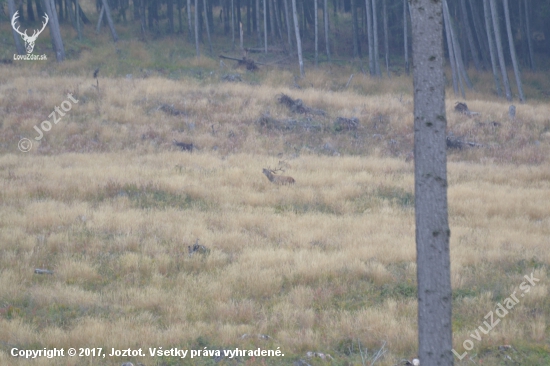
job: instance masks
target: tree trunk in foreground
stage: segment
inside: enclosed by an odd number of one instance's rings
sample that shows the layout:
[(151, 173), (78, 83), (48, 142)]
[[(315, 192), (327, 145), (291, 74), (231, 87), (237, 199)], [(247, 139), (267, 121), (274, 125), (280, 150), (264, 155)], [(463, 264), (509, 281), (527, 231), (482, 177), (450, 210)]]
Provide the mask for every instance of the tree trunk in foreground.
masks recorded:
[(447, 206), (446, 137), (445, 80), (443, 69), (444, 61), (442, 23), (442, 0), (417, 0), (410, 3), (412, 23), (414, 99), (414, 113), (415, 145), (414, 149), (415, 165), (415, 201), (418, 299), (419, 359), (422, 366), (442, 365), (447, 366), (453, 365), (452, 344), (452, 297), (450, 275), (449, 230)]

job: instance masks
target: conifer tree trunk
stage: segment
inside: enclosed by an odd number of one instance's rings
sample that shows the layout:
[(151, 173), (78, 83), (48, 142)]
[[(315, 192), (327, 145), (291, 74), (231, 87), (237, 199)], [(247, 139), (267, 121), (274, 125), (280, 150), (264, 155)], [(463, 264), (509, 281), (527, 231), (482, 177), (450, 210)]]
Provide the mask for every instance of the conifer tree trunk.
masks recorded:
[(496, 53), (492, 28), (491, 12), (489, 7), (488, 0), (483, 0), (483, 4), (485, 17), (485, 25), (487, 36), (490, 54), (491, 65), (495, 83), (496, 90), (499, 97), (502, 97), (502, 91), (500, 86), (500, 82), (498, 74), (498, 70), (496, 57)]
[(442, 15), (441, 1), (427, 0), (417, 0), (410, 3), (412, 23), (413, 49), (414, 109), (415, 209), (417, 264), (418, 302), (418, 354), (421, 366), (453, 366), (452, 341), (452, 301), (449, 242), (450, 234), (447, 206), (446, 132), (447, 124), (445, 105), (445, 79), (443, 69), (444, 56), (443, 52)]
[(530, 22), (528, 0), (524, 0), (525, 12), (525, 16), (526, 20), (525, 24), (526, 30), (526, 37), (527, 37), (529, 53), (530, 65), (532, 71), (536, 71), (536, 66), (533, 49), (532, 44), (530, 25)]
[(278, 0), (273, 0), (275, 17), (276, 27), (276, 34), (279, 41), (279, 43), (282, 39), (282, 32), (281, 34), (282, 23), (280, 17), (279, 6), (278, 2), (280, 1)]
[(330, 43), (329, 38), (330, 40), (329, 33), (329, 21), (328, 4), (328, 0), (324, 0), (324, 11), (323, 9), (324, 20), (325, 36), (326, 50), (328, 62), (331, 62), (330, 51), (330, 46), (329, 48)]
[[(456, 96), (459, 90), (458, 87), (458, 82), (460, 77), (458, 73), (452, 38), (451, 37), (450, 22), (447, 15), (447, 11), (443, 10), (443, 14), (445, 30), (449, 56), (449, 60), (451, 68), (452, 73), (453, 89)], [(464, 92), (463, 87), (461, 91), (464, 98)]]
[(408, 76), (410, 72), (409, 63), (408, 42), (408, 23), (407, 19), (408, 13), (407, 8), (408, 4), (408, 0), (403, 0), (403, 7), (404, 29), (404, 51), (405, 67), (406, 73)]
[[(367, 34), (368, 42), (369, 64), (369, 69), (370, 75), (375, 75), (376, 73), (374, 58), (374, 47), (373, 42), (374, 42), (372, 22), (372, 16), (371, 12), (372, 8), (371, 3), (372, 0), (365, 0), (366, 13), (367, 21)], [(403, 0), (406, 2), (407, 0)]]
[(107, 0), (102, 0), (103, 5), (105, 10), (105, 15), (112, 35), (113, 41), (116, 43), (118, 41), (118, 37), (113, 23), (109, 6)]
[(383, 15), (384, 37), (385, 55), (386, 69), (388, 78), (390, 78), (389, 61), (389, 45), (388, 30), (388, 26), (387, 5), (387, 0), (383, 0)]
[(466, 31), (466, 34), (469, 45), (476, 70), (479, 71), (482, 69), (477, 48), (476, 48), (474, 40), (469, 21), (468, 20), (468, 15), (465, 0), (460, 0), (460, 8), (463, 21), (463, 25)]
[(232, 40), (233, 50), (235, 47), (235, 15), (234, 0), (231, 0), (231, 24)]
[[(193, 29), (192, 24), (191, 5), (191, 0), (187, 0), (187, 8), (188, 26), (188, 37), (190, 43), (192, 41)], [(145, 0), (141, 0), (143, 1)]]
[(260, 20), (260, 0), (256, 0), (256, 22), (257, 40), (258, 44), (256, 45), (259, 47), (261, 47), (262, 41), (261, 37)]
[(198, 0), (195, 0), (195, 41), (197, 58), (200, 58), (199, 39), (199, 7)]
[(213, 53), (211, 40), (210, 31), (209, 21), (207, 11), (207, 0), (203, 0), (204, 9), (205, 21), (206, 28), (207, 32), (207, 36), (210, 50), (211, 55)]
[(315, 42), (315, 65), (317, 68), (318, 64), (318, 0), (313, 0), (314, 2), (314, 14)]
[(297, 49), (299, 61), (300, 74), (302, 78), (305, 76), (303, 60), (302, 55), (302, 50), (300, 32), (296, 4), (296, 0), (292, 0), (292, 7), (294, 23), (296, 38), (297, 45)]
[(469, 78), (465, 69), (458, 39), (454, 30), (453, 27), (452, 21), (446, 0), (443, 0), (443, 7), (449, 21), (449, 25), (451, 37), (453, 44), (454, 51), (456, 59), (457, 71), (461, 79), (458, 81), (464, 80), (469, 89), (474, 88)]
[(65, 52), (63, 44), (59, 27), (59, 23), (58, 18), (54, 0), (43, 0), (43, 5), (47, 14), (49, 19), (48, 24), (52, 41), (52, 46), (55, 53), (57, 62), (63, 62), (65, 58)]
[(289, 54), (291, 55), (293, 54), (292, 50), (293, 48), (292, 44), (291, 29), (290, 21), (289, 17), (288, 0), (283, 0), (284, 4), (285, 11), (286, 23), (287, 32), (289, 49)]
[(264, 0), (264, 41), (265, 53), (267, 56), (267, 0)]
[(494, 33), (495, 35), (496, 45), (499, 62), (504, 85), (505, 89), (506, 99), (511, 102), (512, 98), (508, 77), (505, 62), (502, 44), (501, 40), (500, 29), (498, 22), (498, 12), (495, 0), (489, 0), (490, 7)]
[(268, 0), (268, 8), (270, 24), (270, 30), (272, 38), (272, 42), (274, 43), (276, 37), (275, 34), (275, 28), (274, 13), (274, 9), (273, 0)]
[(381, 76), (379, 61), (378, 33), (377, 20), (376, 1), (378, 0), (371, 0), (372, 2), (372, 6), (373, 26), (374, 48), (374, 59), (375, 73), (377, 76)]
[(353, 57), (359, 57), (359, 48), (358, 29), (357, 8), (356, 1), (354, 0), (350, 0), (351, 4), (352, 22), (352, 35), (353, 53)]
[(177, 0), (177, 1), (176, 5), (178, 10), (178, 31), (179, 33), (183, 33), (184, 32), (183, 29), (182, 10), (182, 0)]
[(470, 7), (477, 41), (480, 49), (481, 61), (482, 59), (484, 69), (488, 70), (490, 66), (490, 61), (488, 56), (489, 54), (489, 49), (486, 36), (484, 32), (483, 27), (479, 18), (479, 13), (475, 6), (474, 0), (469, 0)]
[(511, 28), (510, 16), (509, 11), (508, 0), (503, 0), (507, 33), (508, 34), (509, 46), (515, 77), (518, 89), (520, 103), (525, 101), (522, 85), (520, 72), (516, 54), (513, 36)]

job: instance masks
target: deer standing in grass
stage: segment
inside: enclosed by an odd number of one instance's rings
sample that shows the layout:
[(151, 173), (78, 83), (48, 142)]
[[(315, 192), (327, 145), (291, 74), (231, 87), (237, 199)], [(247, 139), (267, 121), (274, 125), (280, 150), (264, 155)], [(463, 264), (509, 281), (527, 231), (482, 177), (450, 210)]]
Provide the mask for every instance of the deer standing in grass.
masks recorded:
[(263, 168), (263, 172), (269, 180), (271, 182), (280, 185), (290, 185), (295, 183), (295, 179), (289, 176), (276, 175), (274, 170)]

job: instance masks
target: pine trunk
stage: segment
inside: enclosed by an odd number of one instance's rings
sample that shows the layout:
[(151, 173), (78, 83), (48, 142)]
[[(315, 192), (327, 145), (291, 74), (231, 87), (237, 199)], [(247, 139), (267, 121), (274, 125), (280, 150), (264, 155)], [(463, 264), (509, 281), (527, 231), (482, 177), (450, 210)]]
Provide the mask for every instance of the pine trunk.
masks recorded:
[[(459, 91), (458, 85), (458, 81), (460, 77), (458, 73), (455, 54), (452, 40), (451, 36), (450, 23), (446, 11), (443, 11), (444, 24), (449, 56), (449, 60), (451, 68), (454, 94), (457, 95)], [(462, 88), (462, 94), (464, 98), (464, 90)]]
[(317, 68), (318, 64), (318, 0), (313, 0), (314, 2), (314, 14), (315, 42), (315, 65)]
[(305, 76), (303, 60), (302, 55), (302, 50), (300, 32), (296, 4), (296, 0), (292, 0), (292, 7), (294, 24), (297, 44), (297, 49), (299, 61), (300, 74), (302, 78)]
[(444, 57), (443, 50), (442, 19), (441, 1), (425, 0), (417, 0), (410, 3), (412, 23), (413, 48), (414, 109), (415, 211), (417, 263), (418, 309), (418, 354), (421, 366), (443, 365), (448, 366), (453, 365), (452, 343), (452, 301), (449, 242), (450, 234), (447, 206), (446, 134), (447, 126), (445, 103), (445, 80), (443, 68)]
[(265, 53), (267, 56), (267, 0), (264, 0), (264, 43)]
[(381, 76), (381, 74), (379, 62), (378, 32), (377, 21), (376, 0), (371, 0), (372, 2), (372, 6), (373, 26), (374, 48), (374, 61), (375, 73), (377, 76)]
[(495, 36), (497, 52), (504, 86), (505, 88), (506, 99), (511, 102), (512, 98), (511, 91), (510, 87), (505, 62), (502, 44), (501, 40), (500, 29), (498, 21), (498, 12), (495, 0), (489, 0), (493, 28)]
[(408, 24), (407, 17), (408, 13), (407, 8), (408, 4), (408, 0), (403, 0), (403, 8), (404, 30), (404, 52), (405, 66), (406, 74), (409, 75), (410, 71), (409, 63), (408, 42)]
[(388, 25), (387, 4), (387, 0), (383, 0), (383, 15), (384, 37), (385, 55), (386, 69), (388, 78), (390, 78), (389, 61), (389, 46)]
[(260, 18), (260, 0), (256, 0), (256, 21), (257, 41), (257, 46), (260, 47), (261, 47), (262, 41), (261, 37)]
[[(187, 7), (188, 25), (188, 37), (190, 43), (192, 41), (193, 29), (192, 24), (191, 5), (191, 0), (187, 0)], [(141, 0), (143, 1), (145, 0)]]
[(518, 89), (520, 103), (524, 103), (525, 99), (522, 85), (520, 72), (516, 54), (513, 36), (511, 28), (510, 15), (508, 3), (508, 0), (503, 0), (507, 33), (508, 34), (509, 46), (515, 77)]
[[(376, 73), (374, 58), (374, 47), (373, 42), (374, 42), (372, 22), (372, 15), (371, 13), (372, 9), (371, 0), (365, 0), (366, 13), (367, 21), (367, 34), (368, 42), (369, 64), (369, 69), (370, 75), (375, 75)], [(409, 1), (405, 0), (403, 1)]]
[(531, 35), (530, 26), (530, 22), (528, 0), (524, 0), (525, 12), (525, 17), (526, 21), (525, 23), (526, 31), (526, 35), (528, 43), (529, 52), (530, 66), (532, 71), (536, 71), (536, 67), (533, 49)]
[(325, 38), (327, 57), (327, 58), (330, 63), (331, 59), (330, 54), (330, 49), (329, 44), (330, 46), (329, 38), (330, 40), (329, 33), (329, 21), (328, 4), (328, 0), (324, 0), (324, 8), (323, 12), (324, 18)]
[(500, 86), (500, 82), (498, 74), (498, 69), (496, 57), (496, 51), (494, 41), (494, 37), (492, 28), (492, 24), (490, 10), (488, 0), (483, 0), (484, 11), (485, 15), (485, 24), (490, 53), (491, 65), (495, 83), (496, 90), (499, 97), (502, 97), (502, 91)]
[(210, 52), (211, 54), (213, 53), (211, 39), (209, 22), (207, 9), (207, 0), (203, 0), (204, 11), (205, 19), (205, 23), (207, 32), (207, 36), (209, 45)]
[(196, 52), (197, 58), (200, 58), (199, 37), (199, 5), (198, 0), (195, 0), (195, 38)]
[(486, 58), (489, 53), (489, 49), (487, 39), (484, 35), (483, 28), (480, 21), (479, 17), (479, 13), (475, 7), (474, 0), (469, 0), (470, 7), (473, 21), (476, 34), (476, 38), (481, 51), (480, 52), (485, 71), (489, 69), (489, 60)]
[(466, 31), (466, 34), (469, 45), (474, 63), (474, 65), (477, 71), (481, 71), (482, 69), (478, 51), (475, 44), (470, 24), (468, 20), (468, 15), (465, 0), (460, 0), (461, 15), (463, 21), (463, 25)]
[(283, 0), (284, 4), (285, 11), (286, 25), (288, 39), (289, 53), (291, 55), (293, 54), (292, 50), (293, 48), (292, 44), (291, 29), (289, 14), (288, 4), (288, 0)]

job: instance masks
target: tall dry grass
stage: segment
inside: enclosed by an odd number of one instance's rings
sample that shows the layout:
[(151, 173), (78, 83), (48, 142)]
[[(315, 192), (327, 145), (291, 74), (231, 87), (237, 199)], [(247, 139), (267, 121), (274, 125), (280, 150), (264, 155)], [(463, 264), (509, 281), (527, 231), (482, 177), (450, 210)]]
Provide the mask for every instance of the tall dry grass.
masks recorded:
[[(312, 70), (295, 90), (291, 71), (265, 70), (238, 84), (220, 82), (222, 72), (212, 60), (196, 60), (189, 68), (214, 69), (213, 74), (169, 80), (160, 71), (134, 70), (131, 78), (102, 76), (128, 71), (113, 64), (101, 70), (98, 92), (90, 75), (76, 71), (97, 61), (95, 54), (84, 52), (79, 60), (34, 71), (17, 67), (0, 70), (0, 86), (2, 119), (0, 143), (0, 364), (21, 365), (26, 362), (9, 357), (9, 348), (80, 347), (281, 348), (286, 359), (246, 360), (250, 364), (288, 364), (312, 351), (332, 354), (335, 364), (362, 364), (361, 352), (377, 350), (385, 343), (387, 354), (379, 363), (386, 366), (416, 355), (416, 274), (414, 234), (414, 164), (404, 161), (413, 144), (411, 80), (403, 76), (380, 82), (357, 74), (345, 90), (349, 69)], [(449, 130), (484, 147), (449, 152), (449, 199), (455, 344), (457, 351), (489, 311), (518, 287), (524, 275), (533, 273), (541, 281), (498, 326), (477, 345), (473, 355), (490, 365), (499, 365), (498, 346), (509, 343), (519, 350), (522, 364), (544, 364), (547, 359), (549, 310), (547, 299), (550, 223), (549, 106), (539, 101), (517, 106), (517, 120), (508, 121), (508, 104), (478, 92), (467, 104), (482, 115), (472, 119), (453, 113), (454, 96), (447, 97)], [(47, 117), (71, 92), (79, 101), (26, 155), (16, 150), (19, 137), (35, 137), (33, 126)], [(327, 111), (327, 116), (296, 116), (276, 102), (280, 92), (302, 100), (306, 105)], [(259, 126), (258, 117), (269, 114), (272, 118), (318, 124), (321, 130), (282, 130)], [(283, 158), (290, 166), (286, 173), (297, 180), (292, 187), (271, 185), (261, 169), (276, 166)], [(106, 358), (106, 366), (131, 362), (179, 364), (179, 359)], [(359, 118), (358, 131), (337, 131), (332, 123), (337, 116)], [(187, 247), (198, 238), (211, 252), (189, 256)], [(195, 144), (199, 149), (192, 153), (177, 151), (172, 139)], [(36, 365), (66, 365), (67, 359), (38, 359)], [(165, 104), (185, 113), (175, 116), (162, 111)], [(53, 276), (33, 274), (35, 268), (52, 269)], [(138, 58), (140, 49), (132, 43), (126, 51)], [(209, 364), (213, 360), (199, 359), (186, 364)]]

